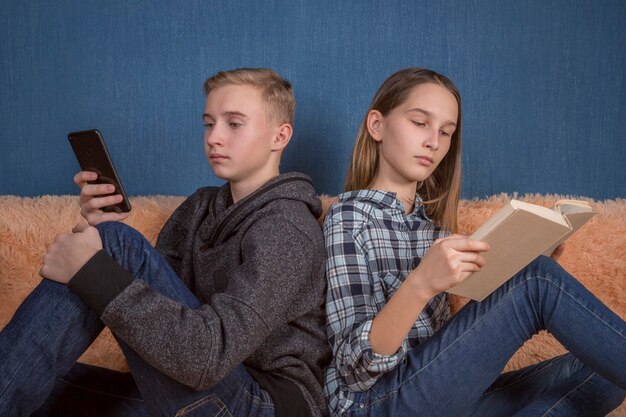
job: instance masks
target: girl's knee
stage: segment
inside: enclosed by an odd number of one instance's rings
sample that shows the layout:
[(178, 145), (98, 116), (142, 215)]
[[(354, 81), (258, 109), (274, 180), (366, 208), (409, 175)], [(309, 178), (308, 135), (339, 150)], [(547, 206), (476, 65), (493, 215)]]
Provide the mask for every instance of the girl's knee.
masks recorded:
[(558, 263), (551, 258), (546, 256), (539, 256), (528, 265), (511, 280), (514, 286), (521, 285), (522, 288), (539, 290), (556, 287), (561, 288), (572, 278)]
[(529, 264), (526, 270), (530, 273), (531, 278), (552, 279), (556, 278), (561, 279), (563, 276), (567, 275), (562, 267), (556, 261), (551, 258), (547, 256), (541, 255)]

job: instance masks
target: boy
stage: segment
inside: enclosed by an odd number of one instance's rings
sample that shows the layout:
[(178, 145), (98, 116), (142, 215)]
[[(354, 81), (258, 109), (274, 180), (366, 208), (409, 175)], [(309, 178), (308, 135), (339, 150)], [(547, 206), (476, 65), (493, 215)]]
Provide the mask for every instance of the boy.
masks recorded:
[[(65, 374), (106, 324), (113, 331), (126, 357), (142, 401), (116, 385), (101, 406), (90, 408), (90, 415), (148, 415), (318, 416), (326, 412), (321, 386), (323, 368), (330, 356), (324, 333), (324, 250), (321, 230), (316, 220), (322, 208), (308, 177), (295, 173), (279, 175), (280, 156), (291, 139), (294, 107), (290, 84), (269, 69), (239, 69), (218, 73), (205, 82), (206, 106), (204, 115), (206, 156), (216, 176), (229, 181), (221, 188), (200, 188), (173, 213), (161, 232), (155, 249), (135, 231), (119, 222), (129, 214), (105, 213), (99, 209), (118, 201), (122, 196), (97, 197), (112, 192), (109, 185), (86, 184), (97, 174), (80, 171), (74, 178), (81, 189), (81, 212), (89, 224), (78, 224), (72, 234), (60, 235), (48, 249), (40, 274), (46, 278), (26, 299), (0, 336), (0, 416), (29, 415), (50, 395), (55, 379)], [(80, 365), (54, 387), (53, 395), (35, 415), (55, 414), (64, 403), (77, 403), (62, 412), (79, 412), (79, 402), (70, 387), (78, 381), (106, 380), (88, 388), (90, 394), (120, 375)]]

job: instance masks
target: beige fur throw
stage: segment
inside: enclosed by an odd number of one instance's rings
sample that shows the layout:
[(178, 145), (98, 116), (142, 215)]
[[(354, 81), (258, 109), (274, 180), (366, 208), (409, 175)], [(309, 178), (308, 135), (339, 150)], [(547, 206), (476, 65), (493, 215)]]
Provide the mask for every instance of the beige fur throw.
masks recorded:
[[(80, 218), (76, 196), (48, 196), (32, 198), (23, 198), (11, 196), (0, 196), (0, 328), (4, 327), (22, 300), (38, 283), (41, 279), (38, 275), (41, 259), (48, 245), (58, 233), (69, 231)], [(626, 200), (591, 201), (598, 214), (576, 234), (567, 241), (566, 250), (560, 261), (562, 265), (622, 318), (626, 319), (625, 285), (626, 281)], [(183, 197), (153, 196), (149, 197), (136, 197), (132, 199), (133, 213), (126, 222), (140, 231), (153, 243), (161, 227), (172, 211), (183, 201)], [(490, 215), (502, 206), (508, 197), (502, 195), (482, 200), (462, 201), (459, 214), (460, 233), (469, 233), (474, 230)], [(563, 348), (550, 336), (546, 333), (535, 336), (509, 362), (507, 369), (515, 369), (564, 352)], [(121, 370), (126, 369), (125, 361), (111, 334), (106, 330), (80, 359), (85, 362)], [(518, 199), (550, 207), (561, 196), (523, 196)], [(610, 416), (626, 417), (626, 402)], [(464, 300), (455, 299), (453, 305), (456, 310), (463, 304)], [(333, 199), (323, 197), (326, 209)]]

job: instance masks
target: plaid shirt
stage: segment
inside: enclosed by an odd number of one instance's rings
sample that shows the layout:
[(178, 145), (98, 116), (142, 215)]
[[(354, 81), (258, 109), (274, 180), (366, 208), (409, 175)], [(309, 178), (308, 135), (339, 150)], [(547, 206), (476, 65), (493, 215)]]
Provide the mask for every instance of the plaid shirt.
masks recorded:
[(326, 372), (325, 389), (333, 415), (340, 415), (353, 404), (354, 391), (363, 391), (372, 387), (383, 373), (391, 371), (402, 361), (408, 351), (431, 336), (450, 318), (450, 312), (447, 294), (443, 293), (430, 300), (418, 318), (396, 354), (389, 356), (373, 353), (369, 339), (373, 319), (414, 268), (435, 239), (443, 237), (447, 234), (435, 226), (425, 213), (421, 198), (416, 194), (415, 210), (406, 216), (403, 205), (394, 193), (375, 190), (361, 190), (340, 194), (338, 203), (330, 207), (324, 223), (324, 232), (327, 255), (326, 269), (328, 284), (326, 309), (328, 318), (327, 333), (333, 352), (334, 359)]

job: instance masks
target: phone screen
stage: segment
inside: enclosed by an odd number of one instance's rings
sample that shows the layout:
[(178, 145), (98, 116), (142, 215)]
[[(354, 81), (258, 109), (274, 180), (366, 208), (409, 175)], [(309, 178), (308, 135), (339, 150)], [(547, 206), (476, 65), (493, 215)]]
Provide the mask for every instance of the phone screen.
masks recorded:
[(98, 175), (98, 179), (89, 183), (105, 183), (115, 185), (115, 191), (111, 194), (121, 194), (123, 197), (123, 201), (112, 206), (103, 207), (102, 211), (127, 212), (131, 210), (130, 204), (106, 147), (103, 138), (98, 130), (87, 130), (89, 131), (73, 132), (68, 134), (68, 138), (74, 152), (81, 168), (81, 170), (94, 172)]

